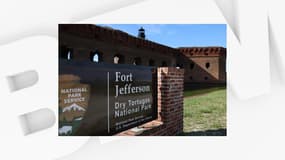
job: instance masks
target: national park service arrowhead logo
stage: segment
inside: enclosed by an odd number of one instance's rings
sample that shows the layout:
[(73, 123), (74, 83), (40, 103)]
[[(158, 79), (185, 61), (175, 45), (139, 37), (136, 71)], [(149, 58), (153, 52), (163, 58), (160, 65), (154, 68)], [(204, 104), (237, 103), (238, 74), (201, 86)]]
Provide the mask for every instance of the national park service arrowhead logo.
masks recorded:
[(83, 119), (86, 111), (88, 107), (88, 103), (90, 95), (90, 86), (86, 84), (82, 84), (80, 83), (80, 79), (78, 76), (72, 75), (60, 75), (59, 86), (59, 135), (73, 135), (76, 131), (80, 125), (80, 123)]

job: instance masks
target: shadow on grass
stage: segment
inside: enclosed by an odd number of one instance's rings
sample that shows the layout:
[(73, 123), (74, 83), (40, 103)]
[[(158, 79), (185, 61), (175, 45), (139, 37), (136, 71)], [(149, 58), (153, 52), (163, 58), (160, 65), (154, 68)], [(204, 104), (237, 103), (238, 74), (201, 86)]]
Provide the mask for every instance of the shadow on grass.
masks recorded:
[(216, 130), (210, 130), (202, 131), (188, 132), (184, 132), (178, 135), (179, 136), (226, 136), (227, 134), (227, 130), (225, 129), (218, 129)]
[(226, 89), (226, 87), (224, 86), (220, 87), (214, 87), (201, 89), (185, 90), (184, 93), (184, 97), (188, 97), (193, 96), (205, 94), (216, 91)]

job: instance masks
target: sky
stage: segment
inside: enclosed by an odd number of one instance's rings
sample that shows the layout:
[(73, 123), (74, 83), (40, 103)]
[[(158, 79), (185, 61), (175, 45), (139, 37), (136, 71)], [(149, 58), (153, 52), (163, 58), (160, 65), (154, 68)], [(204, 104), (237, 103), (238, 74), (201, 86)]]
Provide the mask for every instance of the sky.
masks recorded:
[(142, 26), (145, 30), (146, 39), (152, 41), (168, 46), (175, 48), (180, 47), (193, 47), (198, 46), (202, 47), (209, 46), (219, 46), (226, 47), (226, 24), (101, 24), (101, 26), (107, 26), (126, 32), (131, 35), (136, 36), (138, 35), (138, 29)]

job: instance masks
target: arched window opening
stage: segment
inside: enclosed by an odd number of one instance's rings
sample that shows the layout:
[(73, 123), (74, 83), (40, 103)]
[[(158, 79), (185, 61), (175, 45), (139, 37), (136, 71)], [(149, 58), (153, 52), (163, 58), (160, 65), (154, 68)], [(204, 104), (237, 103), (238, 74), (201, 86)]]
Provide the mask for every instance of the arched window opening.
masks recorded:
[(60, 58), (64, 59), (69, 60), (73, 59), (73, 49), (64, 47), (61, 47), (60, 52)]
[(67, 60), (71, 60), (72, 56), (71, 51), (68, 51), (67, 56)]
[(73, 58), (73, 52), (70, 48), (69, 50), (68, 48), (67, 55), (66, 59), (68, 60), (72, 60)]
[(119, 54), (117, 54), (113, 57), (114, 63), (115, 64), (123, 64), (124, 62), (124, 56)]
[(190, 64), (190, 69), (192, 70), (194, 68), (195, 64), (193, 63)]
[(92, 60), (94, 61), (92, 62), (99, 62), (99, 56), (100, 55), (96, 54), (94, 55)]
[(142, 61), (140, 57), (135, 57), (137, 58), (134, 58), (133, 64), (136, 65), (141, 65), (142, 63)]
[(208, 61), (205, 65), (206, 68), (208, 69), (210, 67), (210, 63)]
[(91, 52), (90, 56), (90, 60), (93, 62), (98, 63), (103, 61), (102, 58), (102, 54), (97, 51), (93, 52)]
[(205, 75), (204, 80), (208, 80), (208, 77), (206, 76)]
[(183, 64), (178, 64), (177, 63), (176, 68), (181, 69), (183, 68)]

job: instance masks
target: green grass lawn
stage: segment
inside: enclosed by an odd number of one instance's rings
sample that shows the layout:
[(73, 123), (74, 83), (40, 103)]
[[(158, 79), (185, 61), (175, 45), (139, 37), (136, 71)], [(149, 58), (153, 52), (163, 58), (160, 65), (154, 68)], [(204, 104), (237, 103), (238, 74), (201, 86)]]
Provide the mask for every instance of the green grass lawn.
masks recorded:
[[(184, 131), (183, 135), (226, 135), (226, 87), (215, 87), (215, 88), (187, 91), (184, 92)], [(192, 134), (196, 132), (198, 134)]]

